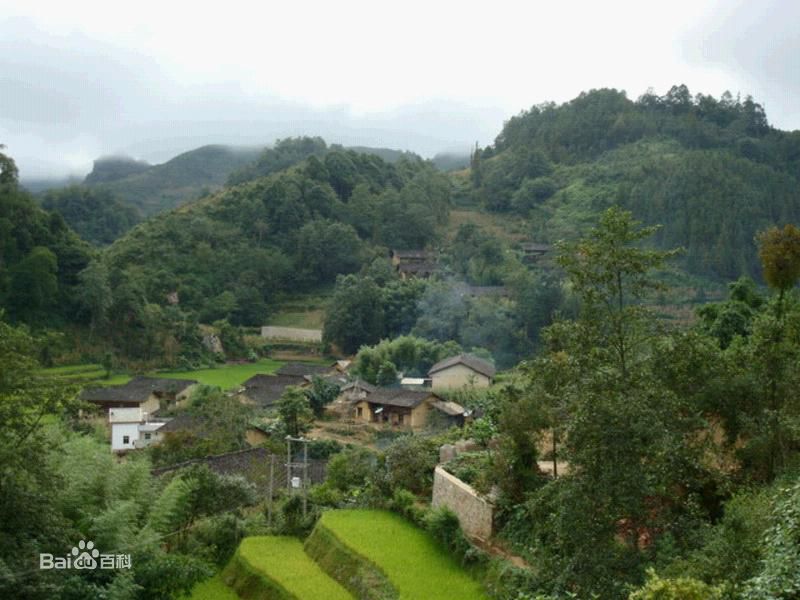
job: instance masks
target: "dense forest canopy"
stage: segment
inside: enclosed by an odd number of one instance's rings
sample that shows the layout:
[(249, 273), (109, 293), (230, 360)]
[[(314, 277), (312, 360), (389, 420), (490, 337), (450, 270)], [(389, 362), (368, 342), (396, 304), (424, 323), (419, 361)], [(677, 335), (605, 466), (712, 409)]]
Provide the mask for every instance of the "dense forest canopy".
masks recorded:
[(0, 152), (0, 310), (6, 310), (9, 318), (33, 323), (54, 325), (76, 319), (79, 311), (80, 284), (78, 274), (88, 265), (92, 251), (68, 226), (60, 214), (47, 212), (39, 207), (31, 196), (18, 186), (16, 167), (12, 159)]
[(71, 186), (66, 188), (51, 190), (45, 193), (42, 200), (42, 208), (60, 214), (71, 228), (83, 239), (97, 245), (108, 245), (131, 228), (141, 220), (139, 212), (133, 207), (120, 201), (107, 190), (83, 186)]
[(685, 246), (684, 267), (696, 274), (728, 279), (744, 274), (758, 276), (754, 234), (769, 225), (800, 220), (800, 132), (785, 133), (769, 126), (764, 109), (749, 97), (742, 100), (726, 93), (719, 99), (700, 94), (693, 97), (685, 86), (676, 86), (663, 96), (649, 92), (633, 102), (622, 92), (611, 89), (593, 90), (559, 106), (552, 103), (536, 106), (508, 120), (492, 146), (473, 152), (471, 178), (477, 199), (490, 211), (517, 213), (531, 217), (532, 231), (542, 242), (577, 236), (600, 211), (617, 203), (648, 222), (664, 225), (655, 241), (660, 247)]

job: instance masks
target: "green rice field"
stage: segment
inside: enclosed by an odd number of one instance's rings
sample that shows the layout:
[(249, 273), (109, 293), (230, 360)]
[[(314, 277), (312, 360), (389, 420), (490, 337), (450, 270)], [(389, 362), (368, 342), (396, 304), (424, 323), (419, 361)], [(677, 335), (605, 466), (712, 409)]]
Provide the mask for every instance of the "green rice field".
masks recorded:
[[(269, 359), (262, 359), (253, 363), (222, 365), (217, 367), (195, 370), (163, 371), (147, 374), (156, 377), (186, 379), (193, 379), (207, 385), (217, 386), (223, 389), (229, 389), (237, 387), (255, 374), (272, 374), (285, 363)], [(96, 385), (119, 385), (127, 382), (133, 377), (128, 374), (113, 374), (111, 378), (105, 380), (105, 370), (99, 365), (93, 364), (73, 365), (42, 369), (39, 373), (74, 383), (82, 383)]]
[[(258, 536), (246, 538), (242, 541), (236, 555), (223, 574), (224, 581), (231, 580), (233, 587), (242, 595), (249, 597), (259, 586), (259, 582), (253, 580), (255, 575), (267, 579), (261, 583), (262, 587), (268, 588), (277, 584), (279, 596), (282, 591), (288, 592), (288, 597), (303, 600), (353, 600), (353, 596), (338, 583), (327, 575), (304, 551), (302, 543), (297, 538), (278, 536)], [(256, 597), (274, 597), (269, 595), (252, 594)]]
[(399, 516), (390, 512), (377, 510), (335, 510), (323, 513), (318, 525), (327, 529), (343, 544), (359, 555), (367, 558), (383, 572), (399, 594), (400, 600), (484, 600), (486, 597), (479, 582), (470, 577), (452, 557), (447, 554), (426, 532)]
[(240, 596), (225, 584), (219, 575), (198, 584), (194, 587), (189, 598), (192, 600), (240, 600)]

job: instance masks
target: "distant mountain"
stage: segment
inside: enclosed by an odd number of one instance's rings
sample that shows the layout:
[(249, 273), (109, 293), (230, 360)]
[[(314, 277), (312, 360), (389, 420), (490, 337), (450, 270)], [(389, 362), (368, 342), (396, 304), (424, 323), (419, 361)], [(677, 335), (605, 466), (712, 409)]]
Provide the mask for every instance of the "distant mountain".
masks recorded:
[(394, 163), (398, 161), (402, 158), (415, 159), (419, 156), (413, 152), (386, 148), (377, 148), (362, 146), (348, 146), (347, 149), (359, 153), (376, 155), (385, 161), (390, 163)]
[(187, 201), (217, 190), (225, 183), (230, 173), (253, 161), (260, 154), (260, 149), (209, 145), (181, 154), (162, 164), (151, 166), (128, 159), (113, 158), (96, 161), (94, 170), (84, 180), (87, 185), (102, 187), (121, 201), (136, 207), (145, 217), (172, 208)]
[(76, 175), (69, 176), (56, 178), (25, 178), (21, 179), (19, 185), (31, 194), (39, 194), (47, 190), (55, 189), (80, 184), (83, 177)]
[(434, 156), (432, 161), (439, 170), (447, 172), (465, 169), (470, 165), (470, 158), (468, 153), (460, 153), (454, 152), (452, 153), (439, 153)]
[(93, 170), (85, 178), (84, 183), (88, 185), (106, 183), (119, 180), (129, 176), (143, 172), (153, 167), (149, 163), (142, 161), (138, 161), (126, 156), (112, 156), (98, 159), (94, 161)]
[(410, 160), (420, 160), (419, 156), (411, 152), (385, 148), (377, 148), (358, 146), (346, 147), (336, 144), (328, 145), (321, 137), (298, 137), (278, 140), (273, 147), (265, 147), (254, 161), (231, 173), (227, 180), (228, 185), (236, 185), (270, 175), (298, 164), (313, 156), (320, 158), (329, 152), (346, 150), (361, 154), (366, 154), (376, 156), (388, 163), (393, 164), (404, 158)]

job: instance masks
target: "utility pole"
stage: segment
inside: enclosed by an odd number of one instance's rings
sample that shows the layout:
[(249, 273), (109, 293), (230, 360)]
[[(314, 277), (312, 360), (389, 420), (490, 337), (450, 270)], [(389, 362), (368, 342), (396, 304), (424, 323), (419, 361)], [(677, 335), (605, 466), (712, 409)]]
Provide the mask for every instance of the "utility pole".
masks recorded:
[[(302, 437), (296, 438), (287, 435), (285, 439), (287, 443), (287, 490), (292, 493), (293, 488), (302, 487), (303, 501), (303, 517), (305, 518), (307, 514), (308, 466), (308, 439)], [(293, 441), (303, 445), (303, 459), (302, 463), (297, 463), (293, 462), (292, 445)], [(292, 477), (292, 471), (293, 467), (302, 467), (302, 483), (294, 481), (296, 478)]]

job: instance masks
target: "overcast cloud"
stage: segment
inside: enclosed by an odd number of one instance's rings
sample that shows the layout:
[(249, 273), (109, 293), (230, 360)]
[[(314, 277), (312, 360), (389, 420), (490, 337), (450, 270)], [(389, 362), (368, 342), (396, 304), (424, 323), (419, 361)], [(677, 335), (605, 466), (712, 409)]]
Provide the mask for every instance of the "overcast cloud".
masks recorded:
[(527, 3), (498, 0), (491, 3), (408, 1), (385, 6), (375, 1), (265, 3), (257, 7), (239, 0), (207, 5), (144, 0), (136, 3), (37, 3), (0, 0), (0, 140), (19, 164), (23, 177), (87, 173), (96, 156), (123, 152), (155, 163), (205, 143), (263, 145), (288, 135), (321, 135), (331, 142), (410, 149), (426, 156), (491, 142), (507, 117), (544, 100), (565, 101), (592, 87), (617, 87), (635, 98), (650, 87), (663, 94), (674, 83), (686, 83), (693, 92), (751, 94), (766, 106), (771, 123), (786, 130), (800, 127), (795, 98), (800, 94), (800, 42), (792, 29), (800, 16), (800, 5), (795, 0), (750, 2), (700, 0), (660, 3), (640, 1)]

